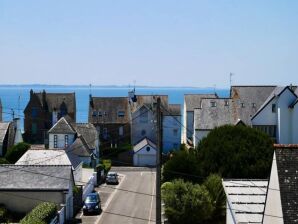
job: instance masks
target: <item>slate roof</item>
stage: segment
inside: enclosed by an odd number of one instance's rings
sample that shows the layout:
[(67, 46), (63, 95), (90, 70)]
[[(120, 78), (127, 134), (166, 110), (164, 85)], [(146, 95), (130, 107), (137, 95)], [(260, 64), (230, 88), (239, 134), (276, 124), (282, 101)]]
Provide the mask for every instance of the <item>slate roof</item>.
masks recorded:
[(181, 116), (181, 105), (179, 104), (169, 104), (167, 109), (165, 110), (163, 110), (163, 116)]
[(89, 157), (92, 153), (92, 151), (88, 146), (86, 142), (82, 136), (78, 136), (72, 144), (65, 149), (67, 151), (65, 152), (70, 152), (78, 156), (85, 157)]
[[(89, 122), (92, 123), (125, 123), (129, 121), (128, 97), (91, 97), (91, 102), (89, 106)], [(94, 111), (99, 112), (99, 110), (102, 114), (102, 116), (94, 116), (93, 113)], [(119, 118), (118, 113), (119, 111), (124, 111), (124, 116)]]
[[(195, 122), (195, 130), (210, 130), (216, 127), (217, 127), (228, 124), (235, 124), (234, 120), (232, 116), (232, 100), (227, 98), (222, 98), (212, 99), (208, 98), (204, 99), (204, 97), (201, 101), (201, 108), (199, 109), (195, 109), (194, 116)], [(211, 103), (215, 103), (216, 106), (212, 106)]]
[(277, 169), (279, 181), (282, 209), (284, 221), (285, 224), (297, 222), (298, 218), (298, 159), (298, 145), (275, 145), (275, 150)]
[(75, 134), (76, 132), (74, 128), (70, 124), (63, 116), (62, 118), (60, 118), (57, 122), (48, 132), (48, 133), (55, 134)]
[(232, 115), (235, 123), (238, 119), (240, 119), (247, 125), (251, 125), (251, 118), (264, 103), (268, 98), (272, 92), (276, 87), (277, 86), (232, 86), (230, 92), (230, 96), (233, 100), (232, 107), (233, 105), (232, 111)]
[(136, 95), (137, 101), (138, 102), (132, 103), (130, 105), (130, 109), (132, 113), (136, 112), (138, 110), (144, 105), (148, 107), (148, 108), (152, 108), (152, 106), (156, 101), (156, 100), (159, 96), (161, 100), (161, 106), (167, 109), (168, 107), (168, 95)]
[[(46, 101), (48, 108), (49, 112), (51, 112), (55, 109), (59, 109), (60, 107), (63, 102), (66, 104), (68, 113), (75, 113), (76, 111), (76, 107), (75, 94), (74, 92), (72, 93), (46, 93)], [(43, 104), (42, 95), (43, 93), (41, 92), (39, 93), (35, 93), (39, 99), (41, 104), (42, 106)]]
[(79, 166), (81, 162), (78, 156), (70, 152), (66, 153), (66, 151), (65, 150), (41, 149), (30, 149), (14, 164), (19, 165), (67, 165), (72, 166), (74, 170), (75, 169)]
[(0, 122), (0, 144), (2, 144), (8, 131), (10, 124), (10, 122)]
[(149, 145), (153, 148), (156, 149), (156, 144), (152, 142), (152, 141), (147, 138), (145, 138), (142, 140), (133, 147), (134, 153), (136, 153), (140, 150), (147, 145)]
[(217, 98), (219, 97), (215, 94), (185, 94), (184, 97), (184, 102), (186, 107), (186, 111), (194, 111), (195, 108), (200, 108), (201, 106), (201, 102), (202, 98)]
[(236, 219), (236, 223), (262, 223), (263, 216), (265, 205), (267, 189), (268, 184), (268, 180), (250, 180), (228, 179), (223, 180), (223, 185), (227, 198), (227, 202), (235, 219)]
[(17, 165), (0, 165), (0, 191), (18, 190), (19, 191), (34, 190), (38, 191), (64, 190), (62, 191), (69, 190), (70, 181), (72, 177), (72, 173), (71, 166), (42, 166), (33, 165), (35, 166)]
[(71, 124), (78, 134), (82, 136), (85, 140), (90, 149), (95, 149), (96, 145), (96, 141), (98, 138), (98, 133), (94, 125), (90, 123), (71, 123)]

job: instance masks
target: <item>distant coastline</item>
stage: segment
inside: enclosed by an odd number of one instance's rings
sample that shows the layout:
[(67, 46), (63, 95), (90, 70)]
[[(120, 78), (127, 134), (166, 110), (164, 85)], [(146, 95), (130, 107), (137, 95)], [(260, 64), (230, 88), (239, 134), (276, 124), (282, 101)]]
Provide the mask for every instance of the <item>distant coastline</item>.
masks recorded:
[[(214, 87), (205, 87), (185, 86), (156, 86), (136, 85), (137, 86), (130, 85), (91, 85), (91, 88), (131, 88), (136, 87), (134, 88), (155, 89), (173, 89), (177, 88), (182, 89), (193, 89), (210, 90), (214, 91)], [(27, 87), (40, 88), (44, 87), (47, 88), (72, 88), (70, 87), (79, 88), (90, 88), (90, 86), (88, 85), (67, 85), (49, 84), (0, 84), (0, 88), (11, 88), (20, 87), (29, 88)], [(216, 90), (226, 90), (229, 88), (216, 88)]]

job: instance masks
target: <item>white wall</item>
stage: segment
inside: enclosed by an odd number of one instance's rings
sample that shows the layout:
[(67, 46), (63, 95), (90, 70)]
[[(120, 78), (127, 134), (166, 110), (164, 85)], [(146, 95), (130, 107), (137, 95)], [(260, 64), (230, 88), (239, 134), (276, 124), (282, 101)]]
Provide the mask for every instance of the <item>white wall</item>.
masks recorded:
[(283, 219), (277, 217), (281, 217), (283, 216), (282, 211), (281, 200), (280, 193), (279, 189), (280, 189), (277, 169), (276, 158), (275, 153), (274, 153), (269, 183), (268, 190), (265, 207), (264, 220), (263, 224), (273, 224), (271, 223), (278, 224), (283, 224)]
[[(73, 134), (56, 134), (57, 136), (57, 148), (65, 148), (65, 135), (68, 135), (68, 145), (71, 145), (74, 141), (75, 139), (75, 135)], [(49, 147), (50, 149), (54, 149), (54, 134), (49, 134)]]
[(278, 125), (277, 129), (278, 135), (278, 143), (283, 144), (290, 144), (292, 139), (291, 130), (292, 124), (291, 117), (291, 113), (289, 107), (290, 105), (296, 98), (290, 90), (286, 89), (280, 96), (278, 99), (277, 103), (278, 117)]
[(75, 181), (75, 183), (83, 181), (82, 180), (82, 164), (84, 163), (82, 163), (77, 167), (76, 168), (73, 172), (74, 177)]
[[(186, 107), (185, 100), (184, 98), (183, 113), (183, 127), (187, 127), (187, 123), (186, 118), (187, 118)], [(182, 143), (186, 143), (186, 128), (183, 128), (182, 131)]]
[[(176, 149), (179, 149), (181, 144), (181, 116), (163, 116), (163, 122), (162, 126), (163, 130), (163, 153), (167, 153), (168, 152), (171, 150), (175, 149), (174, 146), (176, 143), (177, 147)], [(175, 136), (174, 130), (177, 130), (177, 135)]]
[(194, 142), (194, 147), (198, 147), (197, 146), (200, 140), (201, 141), (204, 137), (208, 137), (207, 136), (211, 130), (195, 130), (193, 140), (194, 138), (193, 144)]
[[(133, 162), (134, 166), (138, 166), (139, 164), (139, 155), (156, 155), (156, 149), (153, 148), (149, 145), (147, 145), (145, 146), (136, 153), (134, 153), (133, 158)], [(147, 149), (145, 148), (150, 147), (150, 151), (145, 150)]]
[(252, 120), (252, 125), (277, 125), (277, 107), (276, 109), (276, 113), (272, 112), (272, 104), (276, 104), (277, 103), (276, 101), (278, 100), (274, 99)]

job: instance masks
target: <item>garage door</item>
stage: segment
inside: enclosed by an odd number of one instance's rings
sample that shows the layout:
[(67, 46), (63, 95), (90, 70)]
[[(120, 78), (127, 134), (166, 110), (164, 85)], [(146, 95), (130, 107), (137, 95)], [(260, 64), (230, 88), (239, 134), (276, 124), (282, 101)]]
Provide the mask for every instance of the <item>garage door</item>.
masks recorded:
[(156, 156), (154, 155), (138, 155), (138, 166), (155, 166), (156, 162)]

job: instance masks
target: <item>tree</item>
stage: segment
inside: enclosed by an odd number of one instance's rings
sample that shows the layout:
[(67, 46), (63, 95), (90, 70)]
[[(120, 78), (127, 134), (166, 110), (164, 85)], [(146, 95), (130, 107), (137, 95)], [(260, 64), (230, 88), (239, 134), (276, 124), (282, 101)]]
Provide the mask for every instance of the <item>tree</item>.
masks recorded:
[(18, 161), (21, 156), (30, 148), (30, 144), (22, 142), (15, 145), (8, 149), (8, 150), (5, 156), (6, 160), (13, 164)]
[(189, 182), (185, 182), (181, 180), (175, 180), (172, 182), (167, 182), (162, 185), (162, 198), (165, 204), (165, 214), (171, 224), (178, 224), (182, 223), (187, 224), (195, 224), (206, 223), (207, 220), (211, 218), (214, 208), (212, 205), (212, 200), (206, 188), (197, 184), (193, 184)]
[(220, 176), (215, 174), (211, 174), (205, 181), (203, 184), (208, 191), (210, 196), (212, 200), (212, 204), (214, 208), (214, 210), (211, 216), (212, 216), (212, 222), (215, 223), (224, 223), (225, 219), (226, 211), (226, 196), (223, 188), (222, 181)]
[(162, 174), (163, 182), (171, 181), (172, 180), (181, 178), (185, 180), (186, 181), (198, 182), (199, 181), (197, 177), (194, 175), (197, 175), (199, 166), (198, 160), (196, 156), (195, 155), (194, 151), (188, 151), (185, 150), (181, 151), (174, 151), (170, 159), (165, 163), (163, 167)]
[(214, 129), (209, 133), (207, 137), (202, 139), (197, 148), (201, 168), (200, 169), (202, 176), (207, 176), (211, 173), (218, 173), (226, 178), (265, 178), (269, 177), (274, 148), (273, 147), (273, 142), (269, 136), (258, 130), (244, 126), (235, 126), (225, 125)]

